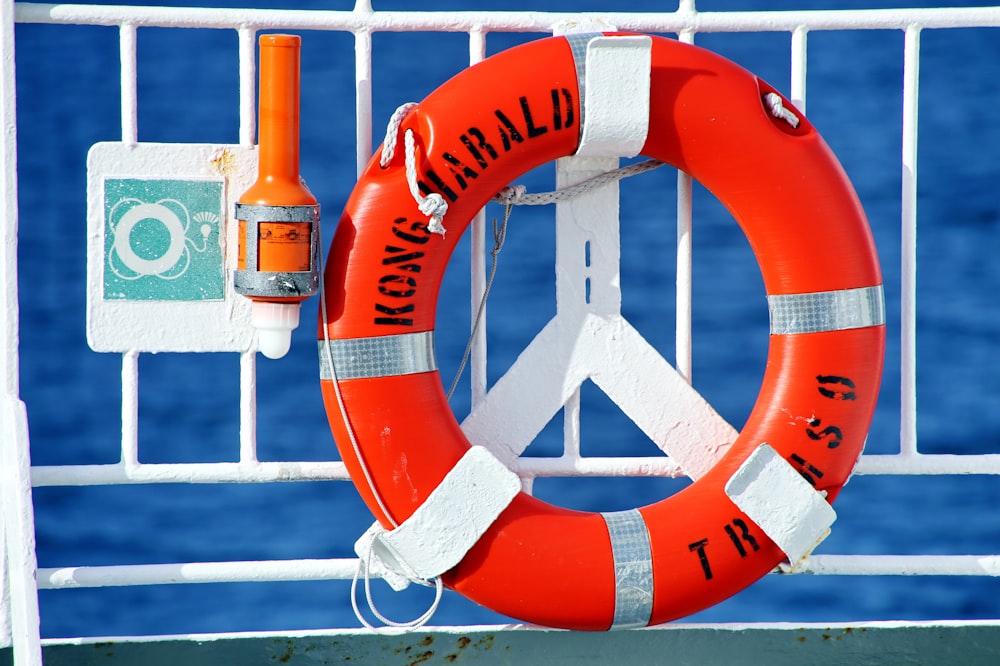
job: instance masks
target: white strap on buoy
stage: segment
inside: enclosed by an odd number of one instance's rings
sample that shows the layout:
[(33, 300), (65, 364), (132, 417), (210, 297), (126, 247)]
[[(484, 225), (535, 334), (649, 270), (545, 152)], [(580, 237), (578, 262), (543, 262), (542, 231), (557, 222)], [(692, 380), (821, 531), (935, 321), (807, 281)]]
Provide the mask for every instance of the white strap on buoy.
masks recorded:
[(521, 479), (483, 447), (473, 445), (410, 517), (393, 530), (386, 530), (377, 522), (369, 528), (355, 544), (355, 550), (362, 560), (370, 563), (370, 574), (383, 576), (396, 591), (404, 589), (412, 582), (427, 582), (456, 566), (521, 490)]
[(631, 157), (639, 154), (647, 138), (649, 123), (650, 80), (652, 39), (648, 36), (598, 36), (588, 40), (583, 85), (583, 124), (580, 144), (575, 155), (585, 157)]
[(789, 463), (766, 443), (760, 445), (744, 462), (725, 485), (725, 492), (736, 505), (742, 511), (785, 553), (793, 570), (829, 533), (830, 527), (836, 519), (836, 513), (821, 493), (816, 491)]

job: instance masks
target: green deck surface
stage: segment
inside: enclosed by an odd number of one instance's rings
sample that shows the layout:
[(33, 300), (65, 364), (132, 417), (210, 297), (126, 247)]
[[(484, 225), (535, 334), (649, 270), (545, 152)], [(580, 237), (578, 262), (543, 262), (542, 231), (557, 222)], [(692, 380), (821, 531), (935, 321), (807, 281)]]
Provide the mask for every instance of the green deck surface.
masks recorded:
[[(676, 665), (739, 664), (772, 666), (814, 664), (864, 665), (933, 664), (972, 666), (1000, 664), (1000, 622), (963, 624), (912, 624), (884, 623), (822, 626), (816, 625), (676, 626), (606, 633), (579, 633), (539, 629), (483, 627), (425, 629), (407, 633), (339, 631), (286, 634), (205, 636), (63, 641), (47, 640), (43, 648), (45, 666), (177, 666), (228, 665), (251, 666), (343, 664), (425, 666), (440, 664), (665, 664)], [(12, 665), (12, 648), (0, 648), (0, 666)]]

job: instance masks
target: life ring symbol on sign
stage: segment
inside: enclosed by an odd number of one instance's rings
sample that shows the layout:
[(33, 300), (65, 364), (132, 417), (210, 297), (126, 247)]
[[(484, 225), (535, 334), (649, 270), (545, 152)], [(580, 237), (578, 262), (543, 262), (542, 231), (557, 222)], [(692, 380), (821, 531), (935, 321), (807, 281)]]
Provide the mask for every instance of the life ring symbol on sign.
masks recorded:
[[(735, 441), (691, 486), (657, 503), (624, 512), (590, 513), (566, 510), (517, 491), (441, 580), (462, 595), (505, 615), (545, 626), (590, 630), (658, 624), (700, 611), (740, 591), (788, 559), (805, 555), (815, 540), (793, 546), (787, 537), (825, 511), (847, 481), (863, 449), (881, 378), (885, 332), (881, 274), (868, 222), (846, 174), (816, 130), (774, 88), (737, 65), (707, 50), (654, 36), (648, 40), (648, 127), (627, 142), (638, 152), (686, 171), (722, 201), (742, 228), (760, 265), (771, 319), (768, 360), (757, 402)], [(472, 218), (496, 193), (536, 166), (581, 152), (581, 138), (595, 115), (587, 72), (594, 35), (543, 39), (494, 55), (444, 83), (403, 118), (399, 129), (415, 138), (412, 155), (394, 157), (383, 168), (377, 156), (367, 165), (346, 205), (333, 240), (324, 278), (319, 327), (321, 388), (332, 432), (355, 486), (389, 537), (378, 542), (388, 561), (398, 558), (411, 524), (421, 523), (450, 536), (449, 528), (424, 515), (444, 503), (438, 491), (476, 494), (474, 483), (452, 478), (474, 451), (448, 406), (432, 350), (438, 291), (451, 253)], [(446, 235), (434, 233), (418, 201), (433, 194), (447, 200)], [(631, 98), (610, 100), (620, 108), (630, 108)], [(421, 544), (430, 552), (446, 537)], [(419, 579), (423, 564), (408, 562)]]
[[(145, 202), (128, 196), (112, 206), (108, 219), (108, 231), (113, 237), (107, 260), (109, 268), (121, 279), (134, 280), (148, 276), (171, 280), (181, 277), (187, 270), (190, 264), (190, 251), (204, 252), (213, 229), (219, 222), (219, 216), (209, 211), (202, 211), (193, 216), (195, 222), (200, 222), (198, 230), (202, 240), (200, 247), (188, 234), (192, 218), (186, 206), (174, 199), (162, 199), (154, 203)], [(148, 257), (142, 256), (137, 252), (135, 235), (140, 228), (158, 237)], [(166, 242), (161, 238), (166, 232)]]

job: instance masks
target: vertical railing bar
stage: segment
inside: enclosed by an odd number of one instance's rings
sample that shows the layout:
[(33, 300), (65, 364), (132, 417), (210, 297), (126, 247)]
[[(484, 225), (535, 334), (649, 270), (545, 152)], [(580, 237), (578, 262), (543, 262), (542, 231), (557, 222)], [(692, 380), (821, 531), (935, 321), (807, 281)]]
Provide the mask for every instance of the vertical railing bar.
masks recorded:
[(564, 457), (574, 460), (579, 460), (581, 456), (580, 442), (581, 438), (580, 417), (581, 413), (580, 398), (580, 390), (578, 387), (570, 397), (564, 406), (563, 410), (564, 414), (564, 428), (567, 433), (564, 439), (564, 448), (563, 453)]
[(128, 145), (135, 145), (138, 140), (137, 117), (137, 34), (136, 25), (125, 23), (119, 26), (120, 66), (121, 90), (121, 114), (122, 142)]
[(255, 145), (256, 126), (256, 92), (255, 88), (256, 72), (256, 28), (244, 26), (238, 29), (239, 77), (239, 144), (247, 149)]
[(807, 66), (807, 45), (808, 31), (805, 26), (799, 26), (792, 32), (791, 47), (791, 58), (790, 97), (793, 104), (802, 114), (806, 114), (806, 88)]
[(372, 130), (372, 63), (371, 59), (372, 41), (372, 35), (370, 31), (362, 30), (355, 33), (355, 51), (356, 125), (356, 172), (360, 176), (372, 154), (373, 147)]
[[(474, 335), (472, 342), (470, 361), (470, 378), (471, 408), (474, 409), (485, 396), (487, 387), (487, 346), (486, 323), (486, 303), (482, 308), (482, 314), (478, 328), (476, 322), (481, 300), (484, 296), (486, 288), (486, 217), (485, 208), (478, 212), (472, 221), (471, 236), (470, 287), (471, 299), (471, 324)], [(477, 29), (469, 32), (469, 55), (470, 65), (474, 65), (485, 58), (486, 51), (485, 34), (483, 30)]]
[[(13, 642), (12, 629), (12, 620), (10, 612), (13, 604), (8, 583), (11, 575), (8, 570), (6, 522), (6, 518), (0, 518), (0, 648), (11, 646)], [(4, 510), (4, 498), (0, 495), (0, 513)]]
[(901, 261), (901, 286), (900, 363), (901, 367), (900, 388), (900, 454), (905, 455), (917, 455), (916, 404), (916, 268), (917, 200), (917, 152), (920, 26), (911, 24), (905, 29), (904, 51), (902, 130), (902, 168)]
[[(244, 26), (238, 29), (239, 49), (240, 144), (245, 147), (255, 146), (256, 123), (256, 28)], [(256, 395), (256, 354), (254, 350), (240, 353), (239, 426), (239, 463), (251, 464), (257, 462)]]
[(240, 463), (252, 464), (258, 462), (257, 449), (256, 406), (256, 351), (252, 350), (240, 353), (240, 426), (239, 430), (240, 448)]
[[(690, 384), (693, 380), (692, 328), (693, 280), (693, 186), (691, 176), (678, 169), (677, 178), (677, 207), (675, 325), (675, 367), (682, 378)], [(678, 36), (680, 43), (694, 44), (694, 31), (684, 30)], [(682, 1), (681, 5), (689, 4), (690, 11), (694, 11), (694, 1), (687, 3)]]
[[(3, 317), (0, 323), (0, 342), (3, 346), (0, 359), (0, 395), (19, 396), (19, 310), (18, 287), (18, 205), (16, 83), (15, 62), (13, 57), (0, 61), (0, 125), (3, 129), (0, 139), (2, 150), (0, 154), (0, 176), (2, 183), (0, 243), (0, 279)], [(14, 5), (5, 0), (2, 5), (3, 14), (0, 18), (0, 28), (4, 43), (14, 43)]]
[(126, 351), (122, 356), (121, 385), (121, 462), (128, 469), (136, 467), (139, 463), (138, 458), (138, 395), (139, 391), (138, 368), (139, 351)]
[(0, 553), (0, 645), (10, 645), (18, 666), (41, 666), (42, 660), (37, 583), (37, 562), (31, 480), (29, 435), (26, 408), (20, 398), (19, 365), (19, 316), (17, 252), (18, 218), (16, 73), (14, 51), (14, 2), (3, 0), (0, 4), (0, 43), (9, 47), (9, 53), (0, 62), (0, 180), (2, 184), (0, 231), (0, 280), (3, 315), (0, 327), (0, 417)]

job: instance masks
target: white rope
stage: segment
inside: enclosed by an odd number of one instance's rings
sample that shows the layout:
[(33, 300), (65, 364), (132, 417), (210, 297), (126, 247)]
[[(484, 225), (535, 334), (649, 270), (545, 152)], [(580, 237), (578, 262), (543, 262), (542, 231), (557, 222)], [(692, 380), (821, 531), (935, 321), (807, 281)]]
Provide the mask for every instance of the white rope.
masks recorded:
[[(366, 601), (373, 615), (386, 626), (397, 628), (403, 628), (412, 629), (421, 627), (433, 616), (441, 601), (443, 590), (443, 584), (440, 577), (435, 577), (432, 582), (435, 589), (435, 597), (430, 608), (417, 618), (404, 622), (395, 621), (388, 618), (377, 610), (371, 591), (371, 570), (372, 544), (369, 543), (367, 555), (359, 559), (359, 564), (352, 581), (351, 594), (352, 608), (359, 621), (368, 629), (377, 628), (364, 617), (357, 602), (357, 584), (359, 579), (363, 574)], [(422, 579), (410, 578), (412, 582), (427, 586), (431, 586), (431, 581), (426, 581)]]
[(524, 186), (518, 185), (508, 186), (502, 189), (493, 197), (492, 201), (506, 205), (545, 205), (571, 199), (608, 184), (658, 168), (666, 163), (658, 160), (647, 160), (600, 174), (573, 186), (561, 190), (539, 193), (526, 193)]
[[(417, 181), (415, 135), (412, 129), (407, 129), (404, 135), (406, 179), (411, 195), (424, 215), (429, 216), (428, 231), (444, 236), (446, 231), (443, 225), (443, 218), (449, 207), (443, 196), (433, 192), (424, 197), (421, 193)], [(385, 169), (394, 157), (400, 126), (406, 115), (419, 105), (411, 102), (403, 104), (395, 110), (387, 124), (386, 133), (380, 158), (380, 166)]]
[(439, 193), (432, 192), (425, 197), (420, 194), (417, 181), (414, 131), (408, 128), (405, 133), (405, 161), (407, 182), (412, 196), (417, 203), (421, 212), (430, 217), (427, 230), (432, 233), (436, 233), (444, 236), (446, 230), (441, 222), (448, 209), (448, 204)]
[(332, 348), (329, 333), (329, 321), (328, 317), (325, 287), (325, 274), (322, 267), (322, 256), (320, 262), (320, 306), (323, 323), (322, 327), (324, 342), (324, 348), (327, 364), (330, 369), (332, 383), (341, 417), (350, 441), (354, 455), (365, 478), (368, 487), (380, 510), (393, 527), (397, 528), (398, 524), (388, 510), (376, 488), (371, 474), (361, 453), (359, 442), (348, 415), (340, 387), (332, 354)]
[(781, 119), (788, 123), (793, 128), (797, 128), (800, 122), (799, 118), (790, 110), (784, 107), (782, 99), (777, 93), (766, 93), (763, 98), (771, 113), (776, 118)]
[(409, 112), (418, 106), (416, 103), (410, 102), (403, 104), (396, 109), (388, 122), (380, 159), (380, 165), (383, 169), (388, 167), (395, 154), (398, 132), (402, 121)]
[[(382, 513), (394, 528), (399, 527), (398, 523), (389, 512), (376, 488), (370, 471), (361, 453), (359, 443), (352, 424), (348, 416), (337, 376), (331, 349), (325, 289), (325, 279), (320, 280), (320, 306), (322, 314), (326, 361), (331, 373), (331, 378), (339, 410), (356, 459), (371, 493)], [(364, 578), (366, 600), (371, 611), (384, 625), (400, 628), (417, 628), (425, 624), (434, 614), (440, 603), (444, 586), (439, 576), (433, 580), (436, 591), (435, 598), (430, 608), (419, 617), (408, 622), (396, 622), (386, 617), (377, 610), (372, 596), (370, 583), (371, 573), (372, 544), (369, 543), (366, 557), (360, 558), (351, 586), (351, 597), (352, 607), (357, 618), (366, 628), (376, 629), (362, 614), (357, 603), (357, 582), (363, 572)], [(430, 585), (429, 581), (411, 578), (410, 581), (424, 585)]]

